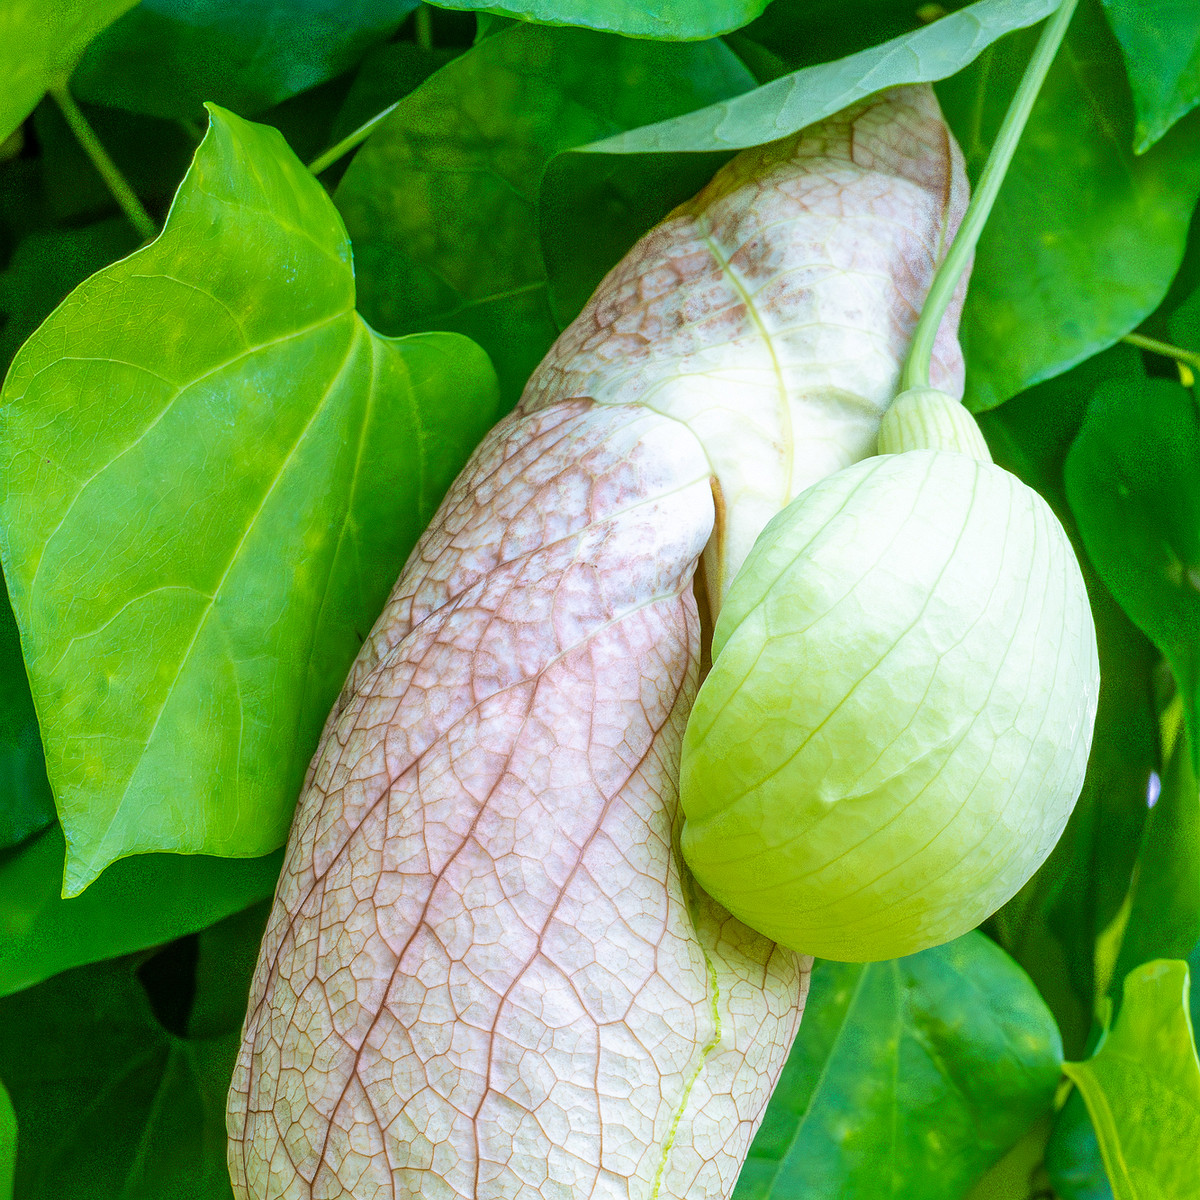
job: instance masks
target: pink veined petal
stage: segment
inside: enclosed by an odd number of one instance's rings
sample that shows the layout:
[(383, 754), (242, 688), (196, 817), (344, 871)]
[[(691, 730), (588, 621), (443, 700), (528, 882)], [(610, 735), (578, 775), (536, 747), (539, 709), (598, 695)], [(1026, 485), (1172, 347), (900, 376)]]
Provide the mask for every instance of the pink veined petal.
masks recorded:
[[(521, 404), (480, 446), (414, 552), (332, 711), (301, 797), (256, 976), (229, 1102), (230, 1169), (239, 1200), (422, 1198), (658, 1200), (728, 1196), (791, 1045), (803, 1007), (810, 962), (741, 925), (698, 889), (680, 864), (677, 780), (681, 738), (698, 683), (702, 638), (692, 579), (703, 554), (713, 599), (761, 525), (802, 485), (870, 452), (926, 289), (966, 203), (961, 158), (927, 88), (896, 89), (786, 141), (738, 155), (698, 197), (645, 237), (610, 275), (531, 380)], [(955, 308), (938, 337), (934, 384), (961, 391)]]

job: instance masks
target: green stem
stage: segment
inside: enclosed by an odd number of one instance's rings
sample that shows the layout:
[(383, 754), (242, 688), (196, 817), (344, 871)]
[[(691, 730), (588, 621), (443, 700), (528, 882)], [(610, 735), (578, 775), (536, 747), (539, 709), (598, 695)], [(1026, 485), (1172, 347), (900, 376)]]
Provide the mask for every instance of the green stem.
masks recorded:
[(321, 173), (368, 137), (380, 123), (384, 120), (398, 107), (398, 100), (370, 119), (313, 160), (309, 165), (310, 172), (315, 176)]
[(414, 32), (416, 46), (425, 51), (433, 50), (432, 9), (428, 4), (422, 3), (415, 12), (414, 19)]
[(146, 239), (153, 239), (159, 231), (131, 187), (106, 151), (65, 85), (50, 88), (50, 93), (60, 108), (73, 134), (100, 174), (109, 190), (139, 235)]
[(1131, 333), (1123, 336), (1120, 340), (1135, 347), (1172, 359), (1186, 365), (1200, 374), (1200, 353), (1189, 351), (1165, 342), (1136, 333)]
[(902, 377), (901, 390), (929, 385), (929, 370), (934, 342), (943, 317), (981, 234), (1041, 86), (1058, 49), (1077, 4), (1077, 0), (1064, 0), (1047, 23), (1006, 113), (952, 246), (936, 273), (915, 330)]

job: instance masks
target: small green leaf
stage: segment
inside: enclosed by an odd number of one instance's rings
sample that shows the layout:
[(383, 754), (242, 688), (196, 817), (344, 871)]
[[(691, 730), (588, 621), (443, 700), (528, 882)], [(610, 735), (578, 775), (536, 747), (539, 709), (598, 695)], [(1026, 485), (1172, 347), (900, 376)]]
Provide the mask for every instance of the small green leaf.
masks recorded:
[(440, 70), (404, 100), (364, 145), (346, 172), (334, 196), (353, 239), (363, 314), (378, 328), (394, 334), (432, 328), (454, 329), (477, 339), (492, 356), (510, 403), (560, 331), (549, 308), (545, 269), (538, 249), (538, 196), (547, 162), (559, 151), (653, 117), (677, 113), (748, 87), (753, 81), (734, 54), (719, 42), (677, 45), (626, 39), (584, 30), (516, 25), (484, 40)]
[[(1179, 125), (1149, 153), (1136, 158), (1131, 151), (1134, 119), (1118, 51), (1096, 2), (1081, 4), (1040, 94), (978, 246), (960, 334), (968, 366), (966, 404), (978, 413), (1092, 356), (1138, 325), (1160, 303), (1180, 263), (1200, 185), (1200, 114)], [(996, 42), (972, 67), (939, 86), (939, 96), (975, 179), (1036, 40), (1033, 31)]]
[(873, 93), (895, 85), (941, 80), (963, 69), (997, 39), (1010, 32), (1042, 20), (1057, 7), (1057, 0), (983, 0), (928, 26), (836, 62), (809, 67), (777, 79), (754, 90), (685, 115), (618, 134), (579, 149), (605, 153), (646, 153), (730, 150), (764, 143), (787, 135), (824, 118)]
[(371, 45), (389, 36), (418, 5), (419, 0), (254, 0), (142, 0), (139, 5), (97, 39), (82, 58), (72, 80), (73, 91), (84, 100), (161, 117), (196, 116), (207, 100), (249, 116), (347, 70)]
[(17, 1127), (16, 1116), (8, 1092), (0, 1081), (0, 1200), (12, 1200), (17, 1147)]
[(83, 283), (26, 344), (14, 363), (2, 397), (0, 540), (68, 851), (64, 892), (75, 895), (118, 857), (159, 850), (251, 857), (282, 843), (304, 771), (326, 714), (408, 551), (495, 411), (495, 376), (479, 347), (450, 333), (393, 341), (376, 336), (356, 314), (349, 245), (335, 208), (275, 131), (217, 109), (159, 240)]
[[(16, 1185), (23, 1200), (232, 1200), (225, 1158), (224, 1108), (255, 956), (267, 909), (262, 906), (200, 935), (194, 946), (196, 993), (190, 1016), (177, 994), (154, 987), (154, 960), (120, 959), (73, 970), (0, 1002), (0, 1069), (10, 1089), (22, 1133)], [(158, 1013), (184, 1018), (185, 1030), (164, 1027)]]
[(39, 983), (69, 968), (145, 949), (194, 932), (273, 894), (282, 861), (282, 852), (251, 859), (225, 859), (196, 855), (158, 854), (136, 856), (116, 863), (79, 897), (61, 898), (65, 845), (57, 825), (0, 860), (0, 997)]
[(89, 0), (84, 5), (75, 0), (6, 0), (0, 8), (0, 79), (4, 80), (0, 95), (0, 143), (4, 142), (34, 108), (48, 89), (65, 84), (82, 52), (99, 32), (136, 4), (139, 0)]
[(874, 1200), (882, 1194), (900, 1200), (955, 1200), (1020, 1138), (1039, 1116), (1050, 1111), (1061, 1063), (1061, 1046), (1054, 1021), (1026, 975), (997, 947), (978, 932), (908, 958), (873, 964), (817, 963), (801, 1030), (735, 1189), (734, 1200)]
[(1171, 126), (1200, 102), (1200, 10), (1195, 5), (1174, 0), (1103, 0), (1107, 16), (1123, 52), (1138, 116), (1134, 149), (1139, 154), (1150, 148)]
[(1117, 1200), (1194, 1200), (1196, 1193), (1196, 1148), (1200, 1143), (1200, 1071), (1188, 1009), (1188, 968), (1185, 962), (1159, 960), (1139, 967), (1126, 976), (1123, 1002), (1116, 1024), (1095, 1055), (1085, 1062), (1064, 1064), (1064, 1070), (1082, 1092), (1098, 1136), (1110, 1183)]
[[(743, 26), (759, 15), (768, 4), (769, 0), (675, 0), (485, 0), (490, 13), (509, 15), (522, 20), (550, 26), (580, 26), (633, 38), (685, 41), (711, 38)], [(479, 0), (436, 0), (439, 8), (473, 11), (482, 6)]]
[(1194, 394), (1177, 384), (1158, 379), (1113, 381), (1098, 388), (1066, 461), (1067, 493), (1089, 556), (1103, 580), (1128, 614), (1168, 658), (1183, 697), (1186, 721), (1192, 741), (1193, 767), (1197, 769), (1200, 732), (1200, 514), (1200, 415)]

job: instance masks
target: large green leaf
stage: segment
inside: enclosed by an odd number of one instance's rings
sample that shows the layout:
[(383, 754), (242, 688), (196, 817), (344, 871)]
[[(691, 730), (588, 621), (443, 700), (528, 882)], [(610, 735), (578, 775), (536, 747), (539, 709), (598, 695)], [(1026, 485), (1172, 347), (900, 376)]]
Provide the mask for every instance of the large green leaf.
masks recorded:
[[(11, 1089), (20, 1129), (16, 1193), (24, 1200), (228, 1200), (232, 1195), (225, 1163), (224, 1107), (254, 960), (266, 913), (262, 906), (200, 935), (192, 946), (172, 947), (160, 961), (116, 960), (81, 968), (0, 1002), (0, 1071)], [(188, 1012), (186, 994), (192, 973), (188, 949), (194, 957), (195, 999)]]
[(216, 110), (160, 239), (82, 284), (27, 343), (15, 361), (2, 396), (0, 540), (68, 851), (64, 891), (74, 895), (120, 856), (163, 849), (241, 856), (265, 853), (283, 841), (303, 774), (329, 706), (416, 537), (495, 412), (495, 376), (478, 346), (449, 333), (393, 341), (376, 336), (356, 314), (349, 243), (334, 207), (275, 131)]
[[(1133, 114), (1117, 48), (1095, 0), (1084, 0), (1044, 85), (979, 244), (960, 331), (968, 365), (966, 402), (976, 411), (989, 408), (1097, 353), (1138, 324), (1163, 298), (1180, 263), (1200, 183), (1200, 113), (1185, 120), (1146, 155), (1132, 154)], [(939, 95), (975, 178), (1034, 44), (1031, 32), (1007, 38), (989, 48), (972, 67), (939, 86)]]
[[(389, 334), (444, 327), (470, 334), (493, 356), (508, 400), (515, 397), (560, 330), (551, 313), (537, 237), (538, 195), (546, 164), (556, 152), (655, 117), (674, 114), (745, 89), (754, 82), (734, 54), (718, 42), (678, 45), (632, 40), (581, 30), (519, 25), (489, 37), (444, 67), (404, 100), (358, 153), (334, 195), (353, 239), (364, 316)], [(598, 236), (592, 226), (573, 231), (582, 241)]]
[(134, 856), (116, 863), (81, 895), (67, 900), (60, 895), (66, 846), (57, 825), (0, 860), (0, 997), (20, 991), (67, 969), (151, 947), (194, 932), (273, 894), (282, 861), (282, 852), (251, 859), (225, 859), (196, 855), (159, 854)]
[(370, 45), (388, 36), (418, 5), (419, 0), (254, 0), (144, 0), (94, 42), (78, 64), (71, 86), (80, 98), (165, 118), (197, 114), (205, 101), (213, 101), (248, 116), (342, 72), (355, 63)]
[(812, 66), (780, 78), (747, 93), (676, 118), (631, 130), (588, 145), (585, 150), (607, 153), (644, 153), (730, 150), (764, 143), (790, 134), (888, 86), (940, 80), (963, 69), (1001, 36), (1041, 20), (1057, 7), (1057, 0), (983, 0), (928, 26), (835, 62)]
[(469, 11), (485, 8), (491, 13), (504, 14), (545, 25), (580, 26), (630, 37), (681, 41), (705, 39), (736, 29), (750, 22), (764, 10), (769, 0), (670, 0), (437, 0), (437, 7)]
[(955, 1200), (1051, 1107), (1061, 1064), (1061, 1045), (1054, 1020), (1028, 979), (1006, 954), (978, 932), (908, 958), (873, 964), (818, 963), (798, 1037), (738, 1182), (734, 1200), (877, 1200)]
[(75, 0), (6, 0), (0, 7), (0, 80), (0, 143), (6, 140), (33, 109), (48, 89), (65, 84), (85, 48), (99, 32), (136, 4), (139, 0), (89, 0), (84, 5)]
[(1141, 154), (1155, 143), (1172, 125), (1200, 102), (1200, 6), (1177, 0), (1103, 0), (1109, 21), (1123, 52), (1137, 114), (1135, 150)]
[(1117, 1200), (1196, 1200), (1196, 1147), (1200, 1145), (1200, 1070), (1188, 1008), (1188, 966), (1182, 961), (1160, 960), (1140, 966), (1125, 979), (1124, 1000), (1115, 1026), (1093, 1057), (1082, 1063), (1066, 1063), (1063, 1069), (1082, 1092), (1097, 1133), (1112, 1189)]
[(1185, 718), (1192, 741), (1193, 765), (1200, 775), (1200, 588), (1200, 420), (1195, 394), (1174, 382), (1156, 379), (1113, 381), (1098, 388), (1066, 461), (1066, 483), (1070, 503), (1092, 563), (1127, 613), (1167, 656), (1183, 697)]

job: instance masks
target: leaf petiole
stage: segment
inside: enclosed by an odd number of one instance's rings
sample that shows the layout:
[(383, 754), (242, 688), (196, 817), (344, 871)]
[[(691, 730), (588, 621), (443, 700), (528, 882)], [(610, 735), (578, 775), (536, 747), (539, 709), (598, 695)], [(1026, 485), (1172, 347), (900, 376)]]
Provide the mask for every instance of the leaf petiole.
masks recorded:
[[(1200, 372), (1200, 353), (1187, 350), (1138, 333), (1130, 333), (1123, 336), (1120, 340), (1137, 348), (1174, 360), (1178, 365), (1184, 386), (1191, 386), (1195, 374)], [(1192, 379), (1184, 377), (1185, 371)]]
[(1044, 79), (1062, 41), (1078, 0), (1062, 0), (1060, 6), (1047, 22), (1003, 120), (952, 246), (936, 273), (915, 329), (901, 380), (900, 390), (929, 386), (929, 369), (937, 330), (984, 227)]
[(140, 236), (148, 241), (158, 235), (157, 227), (133, 190), (105, 149), (64, 83), (50, 89), (50, 94), (58, 105), (75, 137), (103, 179), (110, 192)]
[(311, 174), (317, 176), (366, 139), (382, 121), (386, 119), (398, 106), (400, 101), (396, 101), (340, 140), (309, 163), (308, 168)]

